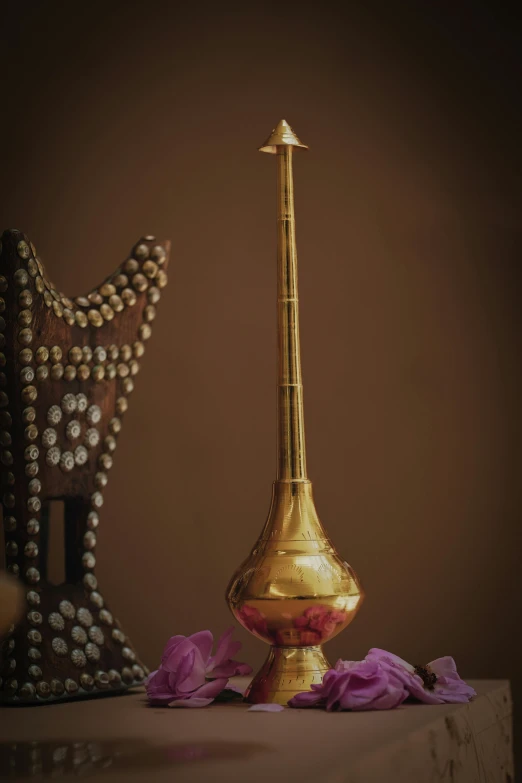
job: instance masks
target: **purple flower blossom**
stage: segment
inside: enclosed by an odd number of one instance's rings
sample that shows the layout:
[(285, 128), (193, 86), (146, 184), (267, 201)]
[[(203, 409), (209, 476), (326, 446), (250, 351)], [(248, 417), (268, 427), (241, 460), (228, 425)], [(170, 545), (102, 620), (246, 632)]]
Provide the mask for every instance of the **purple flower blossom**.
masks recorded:
[(423, 667), (415, 667), (390, 652), (373, 647), (363, 661), (338, 661), (335, 667), (326, 673), (321, 684), (313, 685), (311, 691), (298, 694), (289, 701), (291, 707), (323, 707), (327, 710), (354, 710), (387, 709), (397, 707), (407, 698), (412, 698), (427, 704), (458, 703), (469, 701), (477, 693), (458, 676), (454, 659), (447, 656), (435, 660)]
[(199, 632), (187, 637), (179, 635), (171, 637), (164, 648), (160, 667), (149, 675), (146, 681), (147, 696), (153, 705), (161, 705), (195, 707), (208, 706), (227, 686), (228, 678), (237, 675), (246, 675), (252, 672), (251, 667), (234, 660), (230, 657), (238, 652), (241, 642), (231, 642), (233, 627), (223, 633), (218, 642), (215, 656), (211, 656), (213, 641), (212, 633), (208, 630)]
[(288, 702), (291, 707), (323, 706), (327, 711), (342, 710), (351, 710), (390, 709), (399, 705), (407, 698), (408, 693), (401, 680), (393, 672), (387, 671), (377, 661), (338, 661), (335, 668), (327, 671), (320, 685), (312, 685), (312, 691), (298, 694)]
[(475, 690), (459, 677), (454, 659), (448, 655), (434, 660), (425, 666), (413, 666), (397, 656), (384, 650), (372, 648), (366, 656), (366, 660), (376, 661), (384, 668), (390, 671), (404, 683), (411, 697), (427, 704), (458, 703), (463, 703), (467, 702), (476, 695)]

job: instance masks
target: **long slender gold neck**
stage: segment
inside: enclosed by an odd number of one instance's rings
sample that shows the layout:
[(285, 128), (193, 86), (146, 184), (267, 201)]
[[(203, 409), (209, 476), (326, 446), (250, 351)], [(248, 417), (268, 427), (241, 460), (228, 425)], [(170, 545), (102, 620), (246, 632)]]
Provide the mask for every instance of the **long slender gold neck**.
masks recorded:
[(277, 245), (278, 351), (277, 432), (277, 481), (307, 481), (306, 466), (303, 400), (299, 331), (298, 288), (297, 256), (295, 234), (293, 163), (293, 147), (307, 148), (299, 139), (285, 120), (282, 119), (259, 150), (277, 155), (277, 224), (278, 228)]
[(293, 147), (289, 145), (277, 146), (277, 181), (278, 203), (277, 224), (278, 228), (277, 249), (278, 344), (277, 441), (277, 480), (293, 480), (306, 479), (306, 461), (303, 398), (299, 330), (298, 278), (295, 230), (293, 172)]

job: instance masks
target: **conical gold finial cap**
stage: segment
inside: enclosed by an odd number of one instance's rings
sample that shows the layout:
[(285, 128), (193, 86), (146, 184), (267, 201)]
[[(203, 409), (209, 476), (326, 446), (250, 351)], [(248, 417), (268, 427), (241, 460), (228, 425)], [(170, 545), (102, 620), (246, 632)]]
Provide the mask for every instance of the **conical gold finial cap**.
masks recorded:
[(277, 152), (277, 146), (296, 146), (304, 149), (308, 149), (307, 145), (302, 143), (286, 120), (282, 119), (274, 129), (271, 134), (259, 149), (259, 151), (274, 154)]

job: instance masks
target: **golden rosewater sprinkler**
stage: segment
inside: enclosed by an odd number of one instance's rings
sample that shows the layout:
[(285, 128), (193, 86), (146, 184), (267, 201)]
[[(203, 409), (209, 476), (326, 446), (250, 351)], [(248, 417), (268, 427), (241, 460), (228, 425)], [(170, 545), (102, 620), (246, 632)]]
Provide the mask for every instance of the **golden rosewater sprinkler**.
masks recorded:
[(309, 689), (313, 683), (320, 683), (325, 672), (330, 666), (322, 651), (322, 644), (335, 636), (351, 622), (361, 603), (363, 594), (355, 573), (337, 553), (318, 518), (306, 469), (303, 399), (299, 335), (297, 260), (295, 232), (293, 174), (292, 167), (294, 147), (306, 149), (285, 120), (281, 120), (259, 151), (275, 154), (277, 159), (278, 227), (277, 258), (278, 296), (277, 472), (268, 519), (252, 551), (234, 575), (227, 589), (227, 601), (236, 619), (248, 630), (271, 645), (267, 659), (246, 692), (246, 700), (252, 703), (286, 703), (295, 694)]

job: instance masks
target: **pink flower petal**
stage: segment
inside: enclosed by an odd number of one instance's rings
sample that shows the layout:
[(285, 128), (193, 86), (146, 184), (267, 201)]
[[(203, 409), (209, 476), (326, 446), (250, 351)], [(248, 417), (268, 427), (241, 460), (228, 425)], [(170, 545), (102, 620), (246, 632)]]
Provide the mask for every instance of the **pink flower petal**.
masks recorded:
[(167, 642), (163, 651), (162, 658), (162, 663), (165, 663), (171, 653), (180, 643), (186, 639), (186, 636), (177, 635), (171, 637)]
[[(213, 677), (225, 677), (229, 678), (235, 676), (245, 676), (251, 674), (253, 670), (248, 664), (244, 664), (231, 660), (217, 667), (210, 672)], [(207, 676), (209, 673), (207, 669)]]
[[(232, 657), (232, 655), (240, 649), (241, 643), (239, 642), (232, 643), (231, 638), (235, 630), (233, 626), (231, 626), (222, 634), (217, 643), (216, 649), (216, 653), (212, 660), (214, 665), (217, 666)], [(231, 647), (235, 644), (235, 648), (232, 652)], [(239, 649), (237, 646), (239, 643)]]
[(166, 652), (163, 658), (161, 667), (170, 672), (177, 672), (181, 661), (193, 647), (186, 637), (182, 637), (181, 640), (170, 645), (170, 640), (168, 644), (168, 652)]
[(232, 641), (234, 642), (230, 642), (228, 649), (228, 656), (229, 658), (233, 658), (239, 651), (242, 647), (242, 642), (240, 641)]
[(357, 665), (361, 661), (346, 661), (339, 658), (334, 667), (336, 671), (347, 671)]
[(197, 648), (192, 647), (182, 660), (176, 673), (176, 686), (178, 694), (188, 693), (193, 691), (205, 683), (205, 668), (201, 657)]
[(192, 693), (182, 698), (171, 700), (168, 706), (197, 707), (206, 706), (213, 702), (214, 698), (227, 686), (227, 679), (220, 679), (207, 682)]
[(447, 677), (452, 679), (461, 680), (457, 672), (456, 664), (453, 658), (449, 656), (444, 656), (433, 661), (428, 664), (430, 670), (439, 677)]
[(191, 640), (187, 638), (174, 647), (171, 651), (166, 661), (162, 664), (162, 668), (168, 671), (172, 675), (170, 678), (171, 686), (175, 688), (172, 696), (176, 696), (180, 692), (186, 692), (194, 690), (205, 682), (205, 666), (199, 648), (192, 644)]
[(392, 709), (397, 707), (404, 702), (408, 695), (408, 694), (404, 687), (392, 687), (394, 686), (388, 688), (388, 690), (370, 703), (352, 708), (360, 711), (373, 709), (382, 710)]
[(147, 695), (152, 704), (167, 704), (172, 698), (173, 694), (169, 684), (169, 673), (161, 669), (150, 674), (146, 683), (146, 687)]
[(288, 705), (294, 708), (301, 708), (314, 707), (319, 705), (321, 701), (325, 700), (320, 690), (316, 691), (302, 692), (297, 694), (289, 700)]
[[(345, 692), (340, 700), (340, 706), (345, 709), (357, 709), (365, 705), (374, 704), (390, 690), (390, 679), (387, 673), (375, 662), (363, 662), (356, 667), (341, 675), (340, 679), (346, 681)], [(333, 688), (329, 701), (330, 703), (334, 692)]]
[(384, 650), (376, 648), (372, 648), (367, 655), (365, 661), (376, 661), (391, 674), (405, 686), (410, 693), (411, 693), (419, 687), (423, 689), (423, 681), (413, 672), (415, 671), (413, 666), (397, 656)]
[[(206, 683), (194, 691), (194, 696), (201, 699), (202, 697), (214, 699), (227, 685), (227, 678), (221, 678), (206, 682)], [(193, 699), (193, 696), (188, 697)]]
[(365, 659), (368, 660), (370, 659), (385, 660), (399, 668), (402, 668), (411, 673), (414, 673), (414, 667), (406, 661), (398, 656), (385, 650), (378, 648), (371, 648), (368, 653)]
[(191, 635), (188, 639), (199, 651), (206, 667), (212, 651), (213, 641), (213, 634), (208, 630), (204, 630)]
[(236, 654), (241, 648), (242, 644), (238, 641), (232, 642), (231, 637), (234, 631), (234, 627), (230, 627), (221, 636), (217, 644), (216, 655), (209, 660), (208, 671), (213, 671), (225, 665), (228, 665), (232, 656)]
[(206, 671), (207, 676), (220, 677), (246, 676), (252, 672), (252, 668), (246, 664), (241, 663), (232, 659), (232, 656), (238, 652), (242, 645), (240, 641), (232, 642), (231, 637), (235, 629), (232, 626), (223, 633), (218, 642), (217, 646), (216, 655), (209, 660)]
[(156, 679), (157, 674), (158, 676), (159, 669), (149, 673), (145, 680), (145, 686), (147, 686)]
[(326, 698), (326, 710), (329, 711), (337, 709), (343, 709), (344, 704), (346, 703), (346, 709), (352, 709), (354, 699), (349, 700), (349, 696), (345, 698), (345, 693), (348, 687), (350, 679), (348, 674), (340, 674), (333, 679), (330, 687), (322, 692)]
[(250, 707), (247, 711), (260, 712), (280, 712), (285, 710), (284, 706), (278, 704), (272, 703), (265, 704), (256, 704)]

